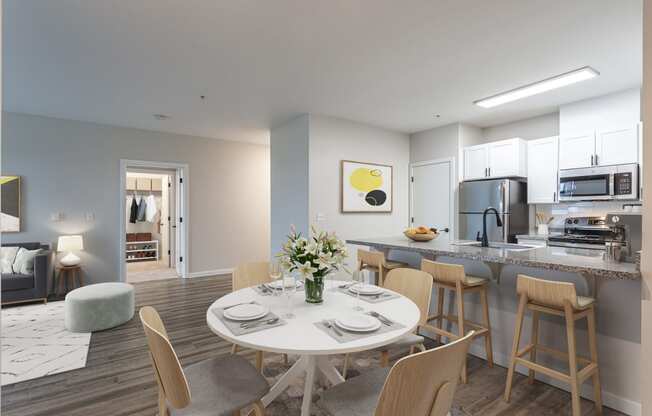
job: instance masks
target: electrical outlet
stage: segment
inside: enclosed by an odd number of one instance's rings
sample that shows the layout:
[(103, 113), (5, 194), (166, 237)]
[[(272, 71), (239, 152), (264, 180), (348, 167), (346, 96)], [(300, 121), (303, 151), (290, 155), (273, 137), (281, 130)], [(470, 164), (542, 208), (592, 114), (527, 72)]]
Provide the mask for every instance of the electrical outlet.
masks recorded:
[(65, 215), (61, 212), (50, 213), (50, 220), (53, 222), (59, 222), (63, 220), (64, 216)]
[(326, 218), (324, 213), (317, 213), (316, 218), (316, 222), (324, 222)]
[(85, 218), (87, 222), (93, 222), (95, 219), (95, 214), (92, 212), (88, 212), (85, 214)]

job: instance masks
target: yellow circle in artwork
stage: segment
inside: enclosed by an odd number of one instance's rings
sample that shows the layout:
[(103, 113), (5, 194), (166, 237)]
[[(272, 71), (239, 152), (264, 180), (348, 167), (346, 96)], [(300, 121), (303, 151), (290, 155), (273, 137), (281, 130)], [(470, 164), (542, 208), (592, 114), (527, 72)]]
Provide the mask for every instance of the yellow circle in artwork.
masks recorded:
[(377, 189), (382, 186), (383, 181), (381, 172), (377, 169), (359, 168), (351, 172), (350, 178), (350, 182), (353, 187), (358, 190), (362, 192), (368, 192), (372, 190)]

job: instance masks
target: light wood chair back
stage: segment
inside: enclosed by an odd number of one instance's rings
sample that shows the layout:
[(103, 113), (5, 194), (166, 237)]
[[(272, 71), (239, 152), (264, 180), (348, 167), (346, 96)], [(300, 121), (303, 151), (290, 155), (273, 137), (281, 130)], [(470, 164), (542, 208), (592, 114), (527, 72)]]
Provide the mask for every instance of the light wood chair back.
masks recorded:
[(153, 307), (147, 306), (140, 309), (139, 314), (147, 340), (149, 348), (155, 375), (160, 389), (170, 405), (177, 409), (185, 408), (190, 404), (191, 396), (188, 383), (178, 358), (167, 336), (166, 330), (160, 317), (156, 310)]
[(399, 360), (391, 369), (383, 387), (374, 416), (394, 416), (399, 415), (422, 416), (446, 416), (450, 410), (462, 367), (466, 359), (467, 352), (474, 334), (472, 330), (465, 337), (440, 347), (408, 356)]
[(398, 268), (390, 271), (387, 275), (384, 282), (384, 287), (390, 290), (397, 292), (411, 300), (418, 306), (421, 315), (419, 325), (425, 325), (427, 322), (432, 292), (433, 283), (432, 276), (425, 272), (419, 270), (407, 268)]
[(422, 259), (421, 268), (424, 271), (430, 274), (435, 281), (447, 284), (454, 285), (459, 282), (462, 283), (466, 283), (466, 276), (463, 265), (451, 264), (437, 262), (425, 259)]
[(577, 295), (574, 283), (552, 281), (535, 278), (520, 274), (517, 276), (517, 293), (520, 295), (525, 295), (529, 301), (547, 306), (555, 307), (563, 309), (567, 302), (574, 308), (579, 308), (577, 302)]
[(385, 262), (385, 257), (384, 253), (380, 252), (375, 252), (367, 250), (358, 249), (357, 255), (359, 267), (361, 269), (366, 265), (371, 266), (375, 268), (380, 269), (384, 266)]
[(233, 291), (270, 282), (269, 269), (269, 262), (252, 262), (239, 265), (234, 271), (232, 275), (232, 283)]

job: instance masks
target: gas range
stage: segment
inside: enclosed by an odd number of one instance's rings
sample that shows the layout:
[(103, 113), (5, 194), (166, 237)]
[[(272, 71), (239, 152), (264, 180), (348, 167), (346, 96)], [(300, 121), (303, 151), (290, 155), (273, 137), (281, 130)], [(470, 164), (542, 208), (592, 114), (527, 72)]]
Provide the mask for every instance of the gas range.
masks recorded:
[(605, 217), (570, 217), (565, 221), (564, 234), (548, 237), (548, 246), (592, 249), (599, 250), (605, 250), (605, 246), (607, 242), (620, 241), (622, 240), (621, 236), (608, 226)]

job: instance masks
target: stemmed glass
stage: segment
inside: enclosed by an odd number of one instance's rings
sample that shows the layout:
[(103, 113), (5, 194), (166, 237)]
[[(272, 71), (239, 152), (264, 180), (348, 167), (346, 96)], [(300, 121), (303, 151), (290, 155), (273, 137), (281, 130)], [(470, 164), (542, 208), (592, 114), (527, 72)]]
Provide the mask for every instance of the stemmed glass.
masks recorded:
[[(354, 270), (352, 273), (352, 280), (357, 283), (355, 283), (351, 286), (360, 286), (362, 285), (364, 280), (362, 272), (359, 270)], [(361, 304), (360, 297), (360, 288), (359, 288), (355, 291), (356, 293), (356, 297), (357, 301), (356, 306), (352, 309), (355, 311), (363, 311), (364, 309)]]
[(291, 319), (295, 317), (292, 308), (292, 298), (296, 291), (296, 281), (294, 276), (291, 272), (283, 276), (283, 293), (286, 297), (287, 305), (287, 313), (282, 318)]
[[(277, 281), (283, 277), (283, 273), (279, 262), (273, 261), (269, 263), (269, 276), (271, 281)], [(275, 286), (272, 290), (272, 296), (275, 297), (279, 296), (281, 294), (281, 290), (277, 289)]]

